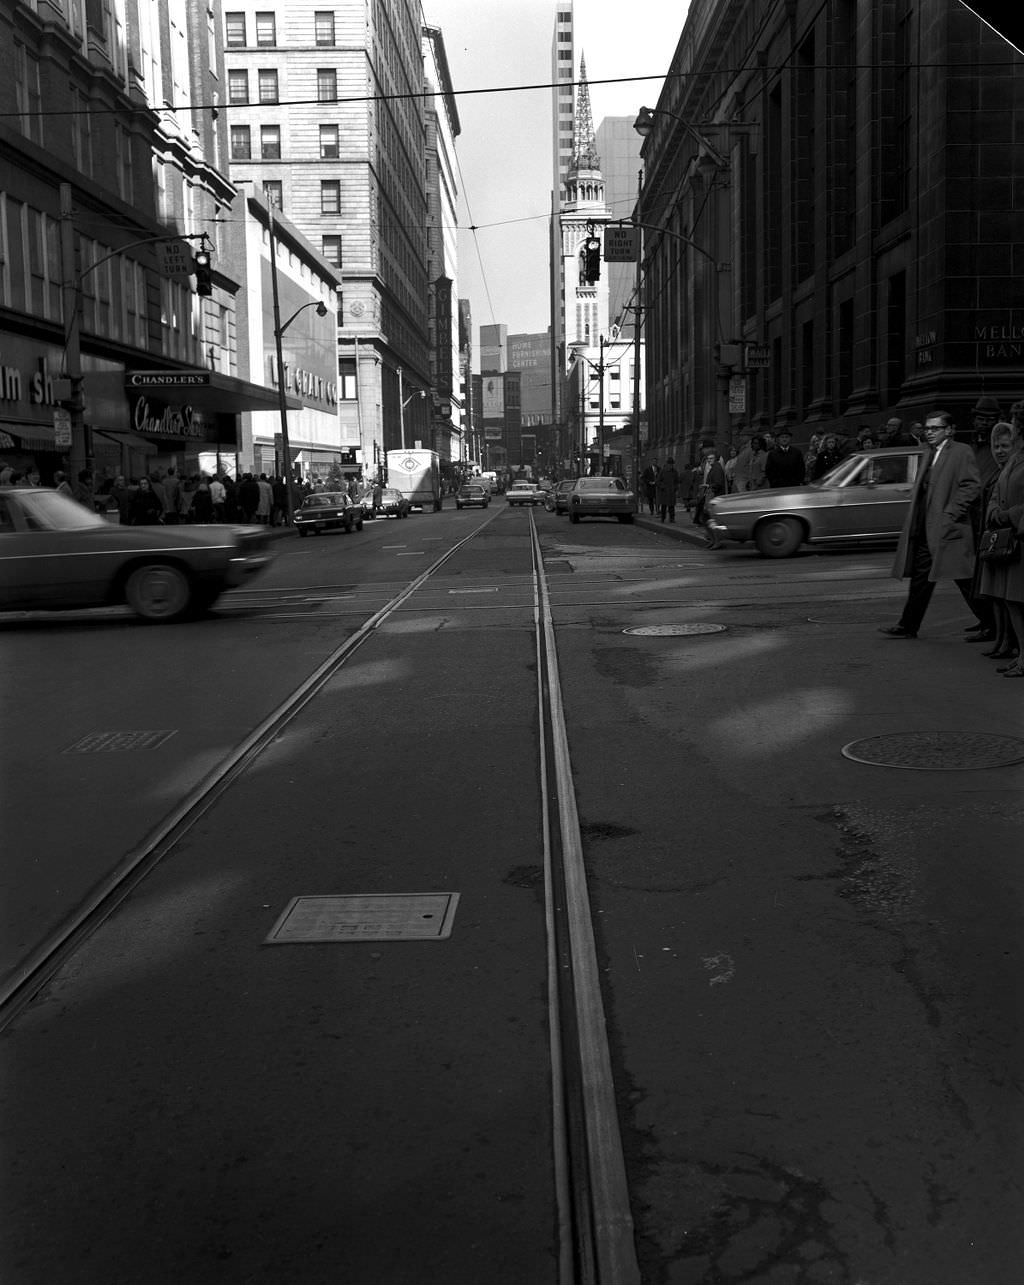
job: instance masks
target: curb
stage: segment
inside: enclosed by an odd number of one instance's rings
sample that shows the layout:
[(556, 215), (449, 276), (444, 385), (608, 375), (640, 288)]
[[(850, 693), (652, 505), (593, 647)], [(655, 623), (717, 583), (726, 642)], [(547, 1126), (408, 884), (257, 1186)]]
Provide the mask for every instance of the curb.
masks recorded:
[(682, 515), (681, 520), (677, 515), (677, 523), (662, 522), (658, 518), (638, 513), (634, 519), (635, 523), (645, 529), (677, 541), (693, 544), (702, 549), (707, 549), (706, 539), (703, 533), (703, 528), (694, 526), (690, 515), (681, 509), (676, 512)]

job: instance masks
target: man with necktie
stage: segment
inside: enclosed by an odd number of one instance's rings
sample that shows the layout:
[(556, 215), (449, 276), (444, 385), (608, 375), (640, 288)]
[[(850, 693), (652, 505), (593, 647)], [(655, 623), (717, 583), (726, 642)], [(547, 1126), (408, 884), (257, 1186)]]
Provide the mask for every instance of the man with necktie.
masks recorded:
[(923, 468), (919, 470), (901, 535), (892, 574), (898, 578), (910, 577), (909, 592), (897, 625), (879, 627), (882, 634), (895, 639), (916, 639), (937, 581), (953, 580), (974, 615), (971, 599), (975, 546), (971, 517), (972, 503), (980, 493), (980, 479), (972, 448), (954, 440), (952, 416), (943, 410), (927, 414), (923, 431), (930, 451)]

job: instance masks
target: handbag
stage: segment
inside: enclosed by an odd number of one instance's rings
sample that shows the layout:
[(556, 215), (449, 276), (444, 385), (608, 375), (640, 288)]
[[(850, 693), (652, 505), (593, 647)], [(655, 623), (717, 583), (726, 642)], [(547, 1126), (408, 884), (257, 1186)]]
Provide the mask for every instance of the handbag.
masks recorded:
[(982, 534), (978, 551), (980, 560), (987, 562), (1006, 563), (1016, 560), (1020, 551), (1020, 541), (1015, 531), (1008, 527), (985, 530)]

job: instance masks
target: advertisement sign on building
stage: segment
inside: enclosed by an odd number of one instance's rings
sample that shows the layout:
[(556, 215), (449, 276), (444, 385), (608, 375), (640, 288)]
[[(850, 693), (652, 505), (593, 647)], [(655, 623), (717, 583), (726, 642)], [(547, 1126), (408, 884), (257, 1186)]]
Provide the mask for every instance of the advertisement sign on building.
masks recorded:
[(499, 375), (490, 376), (484, 375), (482, 382), (482, 398), (483, 414), (485, 418), (495, 419), (504, 417), (504, 379)]

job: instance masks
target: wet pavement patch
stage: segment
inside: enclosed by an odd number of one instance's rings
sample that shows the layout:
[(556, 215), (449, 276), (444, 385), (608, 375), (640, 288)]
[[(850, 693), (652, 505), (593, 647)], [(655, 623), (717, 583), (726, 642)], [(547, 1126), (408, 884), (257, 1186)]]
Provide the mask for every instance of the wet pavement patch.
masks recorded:
[(459, 897), (459, 893), (426, 893), (422, 894), (365, 894), (322, 896), (297, 896), (290, 901), (265, 940), (265, 944), (281, 944), (394, 940), (440, 940), (450, 936)]
[(904, 769), (944, 771), (977, 770), (1010, 765), (1024, 761), (1024, 739), (980, 733), (942, 732), (924, 732), (883, 735), (853, 741), (842, 747), (843, 757), (864, 764)]

